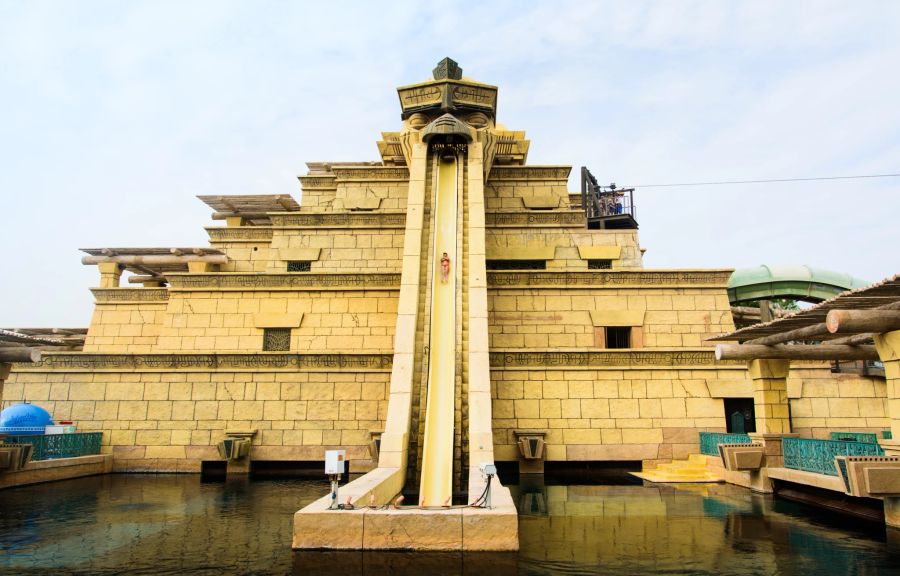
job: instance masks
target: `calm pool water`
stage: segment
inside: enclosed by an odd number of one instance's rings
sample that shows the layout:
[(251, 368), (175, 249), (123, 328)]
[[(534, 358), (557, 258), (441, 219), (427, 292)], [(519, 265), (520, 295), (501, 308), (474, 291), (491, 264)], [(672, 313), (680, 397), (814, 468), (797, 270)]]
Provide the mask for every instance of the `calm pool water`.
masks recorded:
[(0, 491), (0, 574), (327, 574), (342, 575), (409, 574), (435, 576), (456, 574), (523, 575), (580, 574), (718, 574), (849, 575), (900, 574), (900, 546), (887, 541), (882, 529), (860, 526), (846, 519), (823, 516), (812, 510), (724, 485), (688, 485), (684, 487), (519, 485), (512, 489), (519, 506), (521, 551), (517, 554), (291, 553), (291, 513), (327, 491), (325, 482), (294, 480), (201, 483), (196, 476), (110, 475)]

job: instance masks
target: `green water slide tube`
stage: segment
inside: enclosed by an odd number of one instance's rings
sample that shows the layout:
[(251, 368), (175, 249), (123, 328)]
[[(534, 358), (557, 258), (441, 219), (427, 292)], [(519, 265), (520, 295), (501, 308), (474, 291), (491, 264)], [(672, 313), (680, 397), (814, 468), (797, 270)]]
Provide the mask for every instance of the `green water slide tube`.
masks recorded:
[(802, 265), (788, 266), (772, 266), (762, 265), (757, 267), (738, 269), (731, 276), (727, 288), (729, 300), (733, 305), (765, 299), (784, 298), (815, 303), (831, 298), (842, 292), (866, 286), (870, 283), (847, 274)]

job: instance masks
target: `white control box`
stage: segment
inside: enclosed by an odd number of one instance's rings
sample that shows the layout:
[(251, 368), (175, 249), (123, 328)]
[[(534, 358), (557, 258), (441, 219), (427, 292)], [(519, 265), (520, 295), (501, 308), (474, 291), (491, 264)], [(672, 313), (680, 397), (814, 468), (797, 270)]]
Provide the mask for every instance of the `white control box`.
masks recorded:
[(479, 467), (482, 474), (485, 475), (490, 475), (492, 476), (497, 474), (497, 470), (495, 465), (490, 463), (481, 463)]
[(325, 452), (325, 475), (340, 475), (345, 472), (346, 450), (329, 450)]

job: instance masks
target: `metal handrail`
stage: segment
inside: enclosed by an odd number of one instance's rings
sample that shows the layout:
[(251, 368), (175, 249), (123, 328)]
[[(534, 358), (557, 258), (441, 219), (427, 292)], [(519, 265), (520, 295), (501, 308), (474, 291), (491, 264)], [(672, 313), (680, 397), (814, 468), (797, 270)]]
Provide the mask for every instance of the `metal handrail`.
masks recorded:
[(605, 187), (600, 185), (596, 179), (586, 167), (581, 168), (581, 203), (588, 219), (598, 217), (624, 215), (629, 215), (635, 219), (636, 215), (633, 197), (633, 189), (617, 189), (612, 185)]

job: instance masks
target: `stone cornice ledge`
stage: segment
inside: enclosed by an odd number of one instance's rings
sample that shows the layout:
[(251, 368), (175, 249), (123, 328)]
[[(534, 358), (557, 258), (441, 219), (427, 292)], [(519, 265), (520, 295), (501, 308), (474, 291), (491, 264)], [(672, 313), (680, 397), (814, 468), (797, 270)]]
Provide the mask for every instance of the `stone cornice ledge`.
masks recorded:
[(166, 275), (171, 291), (207, 291), (300, 290), (399, 290), (401, 273), (209, 273), (205, 274), (185, 273)]
[(746, 370), (746, 363), (741, 361), (716, 362), (713, 348), (654, 348), (650, 349), (555, 349), (551, 350), (529, 349), (493, 349), (490, 354), (490, 365), (492, 369), (538, 369), (542, 370), (567, 369), (583, 370), (590, 369), (667, 369), (684, 367), (694, 369), (731, 369)]
[(530, 288), (540, 287), (555, 288), (592, 288), (597, 287), (620, 288), (641, 288), (646, 289), (682, 287), (707, 287), (726, 288), (732, 269), (715, 269), (649, 270), (644, 269), (621, 271), (564, 271), (560, 272), (548, 271), (487, 271), (488, 288), (499, 289)]
[(117, 371), (156, 372), (183, 371), (204, 372), (216, 370), (238, 372), (251, 371), (358, 371), (362, 372), (391, 371), (393, 354), (388, 352), (352, 354), (304, 354), (263, 352), (259, 353), (209, 353), (106, 354), (73, 352), (44, 352), (41, 362), (15, 364), (15, 371), (55, 371), (78, 372)]

